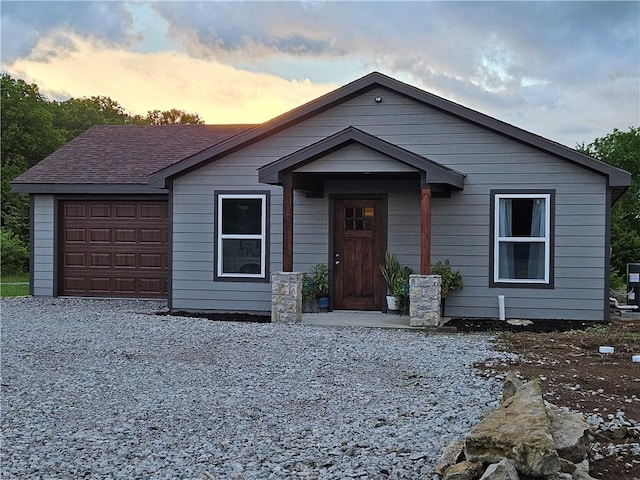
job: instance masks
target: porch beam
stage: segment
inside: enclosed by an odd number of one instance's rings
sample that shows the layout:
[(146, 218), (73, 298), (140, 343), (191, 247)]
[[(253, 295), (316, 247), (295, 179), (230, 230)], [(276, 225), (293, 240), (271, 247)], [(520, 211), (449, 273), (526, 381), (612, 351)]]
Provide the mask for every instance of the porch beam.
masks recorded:
[(421, 188), (421, 247), (420, 252), (421, 256), (420, 263), (420, 271), (421, 275), (431, 275), (431, 188), (427, 186)]
[(293, 272), (293, 244), (294, 240), (293, 235), (293, 190), (294, 192), (292, 174), (287, 174), (283, 183), (283, 252), (282, 267), (284, 272)]

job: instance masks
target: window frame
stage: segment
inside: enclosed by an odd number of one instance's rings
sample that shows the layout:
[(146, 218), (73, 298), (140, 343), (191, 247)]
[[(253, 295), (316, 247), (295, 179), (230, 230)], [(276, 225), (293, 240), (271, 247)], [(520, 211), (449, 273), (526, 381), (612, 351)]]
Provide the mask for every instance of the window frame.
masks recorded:
[[(554, 271), (555, 207), (555, 190), (491, 190), (490, 223), (491, 232), (490, 255), (490, 287), (527, 288), (554, 288)], [(501, 199), (545, 199), (545, 237), (500, 237), (499, 232), (499, 211)], [(499, 250), (501, 242), (545, 243), (545, 274), (543, 279), (512, 279), (499, 277)]]
[[(220, 191), (215, 193), (215, 203), (214, 262), (214, 281), (269, 282), (269, 237), (270, 191)], [(261, 199), (261, 234), (223, 234), (222, 223), (223, 219), (222, 208), (224, 199)], [(261, 269), (260, 273), (223, 273), (224, 264), (223, 243), (224, 239), (247, 240), (254, 240), (259, 239), (261, 247), (260, 264)]]

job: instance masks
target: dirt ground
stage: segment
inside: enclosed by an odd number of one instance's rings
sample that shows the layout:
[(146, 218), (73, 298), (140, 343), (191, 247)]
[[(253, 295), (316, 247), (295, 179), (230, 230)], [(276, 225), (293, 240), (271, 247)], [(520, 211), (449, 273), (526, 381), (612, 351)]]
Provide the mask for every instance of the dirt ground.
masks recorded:
[[(624, 438), (610, 438), (621, 435), (599, 430), (593, 431), (601, 456), (592, 449), (591, 474), (595, 479), (620, 480), (640, 480), (640, 456), (629, 452), (629, 444), (640, 442), (640, 363), (632, 362), (632, 355), (640, 355), (640, 316), (629, 318), (616, 315), (609, 324), (583, 324), (581, 329), (551, 332), (529, 331), (524, 327), (513, 328), (521, 331), (505, 331), (497, 333), (497, 345), (500, 350), (519, 354), (519, 359), (510, 364), (501, 362), (482, 364), (477, 366), (489, 374), (511, 370), (518, 372), (524, 380), (541, 379), (546, 400), (559, 406), (565, 406), (585, 414), (598, 413), (606, 420), (619, 412), (624, 412), (625, 419), (631, 423)], [(599, 346), (610, 346), (614, 348), (614, 354), (599, 354)]]

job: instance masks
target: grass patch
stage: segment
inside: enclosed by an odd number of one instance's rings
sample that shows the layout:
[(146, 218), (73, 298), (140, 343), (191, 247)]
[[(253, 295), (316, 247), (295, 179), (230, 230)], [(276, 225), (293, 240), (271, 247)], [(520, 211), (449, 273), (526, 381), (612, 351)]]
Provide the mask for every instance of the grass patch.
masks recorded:
[(2, 276), (0, 280), (0, 296), (4, 297), (25, 296), (29, 295), (29, 275), (26, 273), (21, 274)]

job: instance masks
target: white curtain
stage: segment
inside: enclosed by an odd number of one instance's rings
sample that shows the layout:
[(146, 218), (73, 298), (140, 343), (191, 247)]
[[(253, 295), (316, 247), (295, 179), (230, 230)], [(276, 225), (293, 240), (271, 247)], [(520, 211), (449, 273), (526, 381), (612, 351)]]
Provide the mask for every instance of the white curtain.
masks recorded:
[(512, 199), (499, 199), (499, 235), (502, 237), (512, 237)]
[[(544, 279), (545, 275), (545, 252), (544, 243), (540, 242), (532, 242), (529, 249), (528, 270), (528, 278), (537, 279)], [(545, 201), (542, 199), (534, 199), (533, 204), (531, 234), (532, 237), (545, 237)]]
[(545, 211), (545, 199), (533, 199), (532, 216), (531, 233), (531, 237), (545, 237), (545, 223), (544, 219)]
[[(510, 242), (499, 242), (499, 278), (511, 279), (515, 278), (514, 249), (514, 245)], [(499, 237), (512, 237), (512, 199), (499, 199)]]

